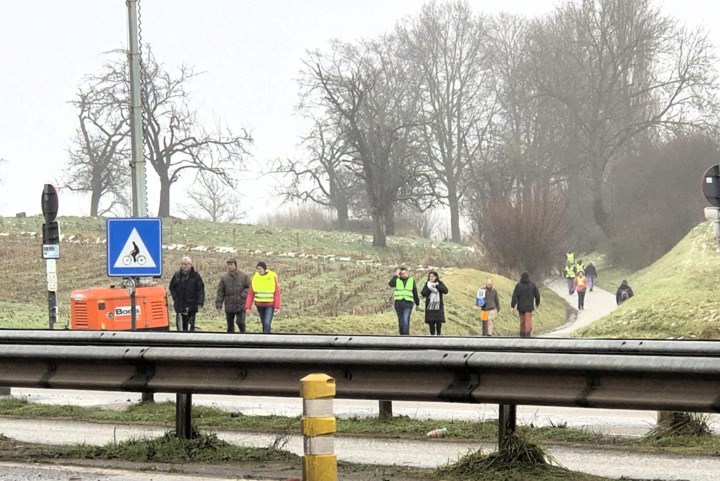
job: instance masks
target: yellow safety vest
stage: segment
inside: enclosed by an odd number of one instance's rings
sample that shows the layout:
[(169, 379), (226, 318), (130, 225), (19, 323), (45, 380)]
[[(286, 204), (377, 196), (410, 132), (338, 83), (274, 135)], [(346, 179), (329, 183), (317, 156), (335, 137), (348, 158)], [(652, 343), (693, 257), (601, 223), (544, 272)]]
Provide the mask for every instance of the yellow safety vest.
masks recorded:
[(276, 274), (273, 272), (268, 270), (265, 275), (261, 275), (258, 273), (254, 273), (252, 280), (252, 287), (254, 294), (254, 301), (262, 303), (272, 303), (274, 300), (274, 295), (276, 288)]
[(404, 300), (414, 302), (414, 297), (412, 292), (414, 284), (414, 281), (412, 277), (408, 277), (407, 281), (403, 284), (402, 278), (398, 277), (396, 281), (396, 285), (394, 293), (394, 300)]
[(575, 272), (573, 266), (568, 265), (568, 266), (565, 267), (565, 277), (568, 278), (574, 278), (575, 276)]
[(566, 255), (566, 262), (571, 264), (575, 262), (574, 253), (575, 252), (567, 252)]
[(576, 280), (577, 285), (579, 286), (583, 286), (587, 284), (587, 278), (583, 276), (582, 278), (578, 277)]

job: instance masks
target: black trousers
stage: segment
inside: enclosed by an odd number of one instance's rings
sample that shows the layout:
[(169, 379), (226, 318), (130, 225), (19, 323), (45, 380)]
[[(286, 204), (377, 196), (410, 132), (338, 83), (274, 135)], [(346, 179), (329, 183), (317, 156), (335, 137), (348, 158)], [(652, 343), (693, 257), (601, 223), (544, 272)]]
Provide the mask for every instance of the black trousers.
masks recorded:
[(239, 312), (234, 313), (230, 312), (226, 312), (227, 332), (230, 333), (234, 332), (234, 323), (236, 322), (240, 333), (245, 333), (246, 329), (246, 313), (244, 310)]
[(195, 324), (196, 312), (189, 312), (187, 313), (178, 313), (176, 321), (177, 323), (177, 331), (195, 331)]

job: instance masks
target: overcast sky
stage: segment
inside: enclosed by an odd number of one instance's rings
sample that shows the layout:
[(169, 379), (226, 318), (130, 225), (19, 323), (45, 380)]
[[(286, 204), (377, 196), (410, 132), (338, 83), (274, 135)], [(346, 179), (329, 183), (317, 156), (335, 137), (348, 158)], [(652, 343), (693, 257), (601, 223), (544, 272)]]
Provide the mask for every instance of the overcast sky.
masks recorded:
[[(294, 112), (298, 90), (296, 81), (306, 49), (325, 48), (331, 38), (350, 41), (387, 32), (402, 17), (418, 13), (424, 1), (419, 0), (140, 0), (143, 43), (151, 45), (156, 58), (170, 70), (183, 63), (205, 73), (188, 84), (194, 104), (206, 119), (219, 118), (238, 132), (243, 126), (251, 131), (255, 140), (253, 166), (277, 157), (292, 156), (304, 126)], [(82, 76), (98, 72), (103, 63), (102, 52), (127, 48), (127, 10), (125, 0), (26, 0), (3, 2), (3, 22), (0, 33), (0, 157), (9, 161), (0, 166), (0, 217), (24, 211), (31, 215), (39, 213), (42, 184), (59, 180), (76, 122), (74, 109), (70, 105)], [(716, 45), (720, 45), (720, 7), (706, 0), (667, 0), (655, 3), (691, 26), (703, 25), (710, 30)], [(490, 13), (505, 11), (535, 16), (549, 12), (557, 2), (538, 0), (470, 0), (474, 11)], [(250, 222), (268, 212), (257, 208), (258, 200), (273, 196), (272, 179), (251, 175), (239, 183)], [(88, 215), (90, 202), (84, 197), (60, 191), (60, 215)], [(173, 214), (180, 214), (175, 206), (183, 200), (183, 185), (172, 188)], [(157, 212), (157, 198), (150, 187), (148, 211)], [(155, 174), (148, 163), (148, 178)]]

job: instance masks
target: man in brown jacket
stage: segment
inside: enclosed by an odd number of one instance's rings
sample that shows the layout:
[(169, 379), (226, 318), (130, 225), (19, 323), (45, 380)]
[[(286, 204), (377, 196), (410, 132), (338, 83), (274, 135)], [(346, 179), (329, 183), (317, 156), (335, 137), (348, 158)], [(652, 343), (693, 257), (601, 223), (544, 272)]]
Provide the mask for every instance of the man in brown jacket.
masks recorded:
[(222, 277), (218, 285), (215, 304), (219, 314), (224, 303), (227, 325), (227, 333), (234, 332), (234, 322), (236, 322), (240, 333), (245, 333), (246, 327), (246, 322), (245, 303), (250, 283), (250, 278), (244, 273), (237, 268), (237, 262), (235, 258), (231, 258), (226, 261), (227, 267), (227, 271)]

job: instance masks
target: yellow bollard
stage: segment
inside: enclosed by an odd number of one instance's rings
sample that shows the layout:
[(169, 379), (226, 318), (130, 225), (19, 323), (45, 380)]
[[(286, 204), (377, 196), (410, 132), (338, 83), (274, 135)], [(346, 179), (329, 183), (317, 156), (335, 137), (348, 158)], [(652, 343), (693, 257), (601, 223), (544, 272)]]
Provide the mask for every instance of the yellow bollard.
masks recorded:
[(302, 431), (304, 438), (303, 481), (337, 481), (337, 463), (334, 451), (334, 439), (333, 435), (336, 431), (336, 420), (333, 413), (333, 399), (336, 393), (335, 379), (323, 374), (311, 374), (301, 379), (301, 395), (303, 399), (303, 408)]

